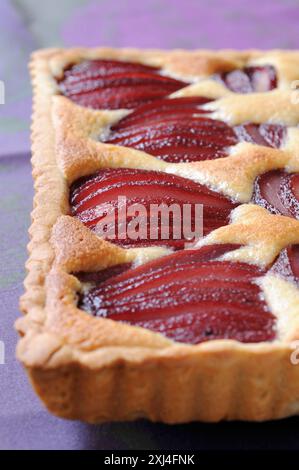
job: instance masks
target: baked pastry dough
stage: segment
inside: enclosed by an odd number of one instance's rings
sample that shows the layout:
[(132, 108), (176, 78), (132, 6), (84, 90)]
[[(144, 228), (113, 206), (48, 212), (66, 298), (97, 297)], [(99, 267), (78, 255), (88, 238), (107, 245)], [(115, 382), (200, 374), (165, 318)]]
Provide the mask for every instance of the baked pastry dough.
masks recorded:
[[(295, 194), (287, 202), (274, 200), (262, 189), (275, 178), (293, 177), (299, 170), (299, 108), (293, 101), (291, 83), (299, 77), (299, 53), (287, 51), (218, 51), (150, 51), (102, 49), (49, 49), (34, 53), (31, 64), (34, 92), (34, 104), (32, 138), (32, 158), (35, 192), (25, 286), (26, 291), (21, 300), (21, 309), (26, 315), (15, 323), (21, 336), (16, 353), (25, 366), (36, 390), (50, 411), (60, 416), (92, 422), (135, 419), (145, 417), (151, 420), (175, 423), (197, 420), (212, 421), (239, 419), (260, 421), (299, 414), (299, 367), (291, 359), (299, 337), (298, 255), (288, 261), (290, 273), (286, 271), (286, 250), (299, 244), (299, 225)], [(69, 194), (76, 179), (101, 171), (119, 168), (158, 172), (185, 178), (217, 192), (234, 203), (229, 223), (210, 231), (197, 245), (197, 249), (222, 245), (237, 245), (216, 258), (232, 267), (243, 263), (260, 272), (257, 282), (260, 300), (275, 323), (270, 340), (248, 341), (228, 336), (194, 344), (174, 339), (155, 330), (88, 314), (80, 308), (79, 298), (89, 285), (80, 274), (98, 272), (118, 265), (143, 266), (161, 258), (164, 263), (174, 255), (169, 247), (163, 245), (124, 247), (100, 238), (77, 217), (73, 217)], [(199, 113), (208, 113), (209, 119), (225, 122), (232, 129), (252, 123), (262, 125), (282, 126), (284, 137), (276, 144), (259, 145), (245, 139), (225, 148), (226, 154), (213, 159), (175, 163), (129, 145), (113, 143), (110, 130), (132, 113), (133, 103), (122, 109), (93, 109), (74, 102), (72, 86), (61, 85), (66, 70), (83, 61), (100, 59), (136, 63), (159, 68), (159, 74), (165, 78), (162, 85), (144, 85), (146, 93), (156, 87), (157, 99), (183, 99), (189, 97), (205, 97), (208, 101), (201, 106)], [(270, 91), (256, 90), (242, 94), (229, 90), (227, 74), (249, 67), (248, 76), (265, 64), (276, 72)], [(263, 174), (270, 175), (265, 183), (259, 179)]]

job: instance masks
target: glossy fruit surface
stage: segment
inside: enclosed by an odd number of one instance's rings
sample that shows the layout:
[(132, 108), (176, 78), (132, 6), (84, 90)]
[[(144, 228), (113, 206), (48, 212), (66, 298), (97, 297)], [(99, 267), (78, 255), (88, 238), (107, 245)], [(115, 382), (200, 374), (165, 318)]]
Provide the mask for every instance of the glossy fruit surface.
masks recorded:
[(299, 286), (299, 245), (298, 244), (294, 245), (291, 245), (286, 248), (282, 250), (276, 261), (271, 269), (271, 271), (278, 274), (288, 280), (295, 283)]
[(224, 244), (207, 246), (197, 249), (180, 251), (147, 263), (136, 268), (131, 268), (98, 284), (87, 293), (81, 296), (79, 306), (91, 314), (143, 327), (163, 334), (176, 341), (196, 344), (204, 341), (224, 338), (237, 340), (243, 342), (256, 342), (273, 340), (275, 336), (275, 319), (262, 298), (260, 289), (255, 281), (266, 272), (254, 265), (238, 262), (221, 261), (220, 257), (227, 252), (239, 248), (239, 245)]
[(283, 143), (286, 136), (286, 127), (282, 125), (265, 123), (266, 124), (258, 124), (248, 123), (243, 125), (235, 126), (234, 129), (239, 141), (243, 141), (255, 144), (260, 145), (266, 146), (274, 148), (280, 148)]
[(124, 108), (128, 109), (135, 108), (140, 105), (160, 98), (168, 95), (189, 84), (160, 74), (159, 73), (160, 69), (142, 64), (112, 60), (87, 60), (74, 65), (65, 70), (63, 78), (59, 82), (59, 86), (61, 93), (69, 98), (77, 104), (95, 109), (117, 109)]
[(221, 73), (214, 76), (216, 80), (220, 81), (233, 92), (245, 94), (246, 93), (271, 91), (277, 87), (277, 77), (275, 68), (269, 64), (264, 66), (250, 66), (242, 69), (238, 69), (228, 72)]
[[(177, 249), (183, 248), (188, 239), (188, 230), (194, 232), (202, 222), (203, 235), (221, 226), (228, 224), (231, 210), (238, 205), (229, 199), (205, 186), (188, 179), (162, 172), (131, 169), (108, 169), (99, 171), (91, 176), (80, 179), (71, 186), (70, 199), (72, 214), (97, 233), (102, 229), (104, 217), (107, 227), (106, 231), (103, 235), (109, 240), (125, 247), (134, 246), (141, 246), (162, 245)], [(144, 230), (133, 230), (132, 225), (137, 216), (142, 218)], [(196, 212), (196, 205), (203, 205), (202, 213)], [(165, 211), (156, 211), (157, 206), (164, 207)], [(139, 232), (139, 236), (134, 239), (135, 233)], [(136, 204), (141, 205), (140, 211)], [(195, 217), (198, 222), (195, 226)]]
[(243, 125), (232, 127), (222, 121), (209, 117), (209, 111), (203, 107), (209, 100), (202, 97), (187, 97), (185, 98), (162, 99), (140, 107), (114, 125), (104, 142), (136, 149), (145, 152), (170, 163), (192, 162), (226, 157), (231, 146), (243, 141), (261, 145), (279, 148), (285, 136), (285, 126), (270, 124), (259, 124), (247, 123)]
[(299, 174), (290, 173), (280, 170), (274, 170), (259, 176), (255, 181), (254, 190), (252, 201), (253, 202), (265, 208), (274, 214), (279, 214), (299, 219)]

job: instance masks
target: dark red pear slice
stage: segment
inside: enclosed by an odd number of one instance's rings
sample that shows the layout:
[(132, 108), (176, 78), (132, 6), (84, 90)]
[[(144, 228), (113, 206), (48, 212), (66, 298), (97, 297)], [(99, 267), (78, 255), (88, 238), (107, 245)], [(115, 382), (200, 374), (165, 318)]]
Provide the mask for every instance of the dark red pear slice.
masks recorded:
[(116, 109), (125, 108), (130, 109), (135, 108), (140, 105), (166, 96), (187, 85), (187, 83), (159, 74), (159, 69), (150, 66), (134, 63), (109, 60), (87, 60), (72, 66), (65, 70), (63, 78), (59, 82), (59, 87), (62, 94), (66, 96), (79, 105), (96, 109)]
[(203, 107), (209, 100), (203, 97), (189, 97), (185, 98), (162, 99), (140, 107), (111, 127), (110, 131), (104, 142), (136, 149), (145, 152), (170, 163), (192, 162), (227, 157), (229, 147), (243, 141), (271, 147), (279, 148), (285, 136), (286, 131), (284, 126), (272, 124), (260, 124), (246, 123), (242, 125), (231, 127), (223, 121), (209, 118), (209, 111)]
[(270, 271), (278, 274), (288, 280), (294, 282), (299, 286), (299, 244), (291, 245), (282, 250), (273, 266)]
[(294, 279), (298, 284), (299, 282), (299, 244), (295, 245), (293, 245), (287, 248), (287, 253), (290, 265), (290, 268)]
[(189, 116), (194, 114), (198, 114), (202, 115), (210, 112), (210, 111), (202, 109), (202, 106), (213, 100), (200, 96), (198, 97), (188, 97), (168, 99), (163, 99), (140, 106), (125, 117), (112, 127), (112, 131), (119, 131), (134, 126), (146, 123), (152, 123), (150, 122), (160, 121), (162, 117), (166, 117), (168, 119), (176, 119), (185, 115)]
[(275, 68), (270, 65), (266, 65), (262, 66), (251, 66), (235, 70), (214, 75), (215, 79), (222, 82), (227, 88), (234, 92), (243, 94), (255, 92), (265, 92), (273, 90), (277, 87), (277, 77)]
[(280, 170), (273, 170), (257, 177), (254, 187), (254, 191), (252, 201), (253, 202), (265, 208), (275, 214), (279, 214), (299, 219), (299, 175), (290, 173)]
[(75, 273), (76, 277), (78, 278), (80, 282), (84, 283), (95, 284), (99, 284), (107, 280), (112, 277), (114, 277), (133, 267), (131, 263), (122, 263), (124, 264), (115, 265), (107, 268), (100, 271), (92, 272), (81, 272)]
[(267, 146), (275, 148), (280, 148), (286, 136), (286, 127), (282, 125), (265, 123), (266, 124), (258, 124), (248, 123), (243, 125), (235, 126), (234, 130), (238, 137), (239, 141), (244, 141), (255, 144), (260, 145)]
[(203, 97), (188, 97), (186, 98), (164, 99), (140, 107), (113, 126), (105, 142), (128, 147), (143, 151), (171, 163), (190, 162), (223, 157), (227, 155), (227, 148), (237, 143), (238, 139), (233, 129), (224, 122), (207, 117), (209, 111), (201, 107), (210, 100)]
[[(162, 245), (177, 249), (182, 249), (187, 241), (184, 237), (184, 232), (182, 216), (186, 204), (190, 204), (191, 222), (191, 230), (194, 231), (196, 214), (195, 209), (196, 204), (203, 206), (203, 235), (221, 226), (228, 224), (231, 210), (237, 206), (233, 201), (205, 186), (188, 179), (162, 172), (131, 169), (107, 169), (99, 171), (91, 176), (80, 179), (72, 185), (70, 192), (70, 201), (73, 215), (83, 222), (89, 228), (97, 232), (97, 225), (105, 217), (110, 229), (115, 221), (115, 237), (106, 237), (111, 241), (123, 246), (141, 246)], [(134, 204), (142, 204), (146, 211), (146, 232), (145, 237), (133, 239), (128, 232), (120, 235), (118, 227), (120, 211), (123, 207), (123, 202), (118, 200), (119, 196), (126, 198), (126, 207), (128, 208)], [(162, 228), (166, 225), (169, 219), (162, 219), (161, 212), (156, 216), (158, 231), (154, 237), (150, 231), (153, 214), (152, 210), (152, 204), (160, 205), (164, 204), (168, 207), (175, 205), (178, 211), (170, 213), (169, 224), (169, 237), (165, 238)], [(135, 216), (126, 216), (126, 228)], [(176, 236), (178, 232), (175, 227), (179, 229), (180, 236)]]
[(208, 246), (198, 249), (181, 251), (155, 260), (135, 268), (130, 268), (106, 281), (101, 282), (80, 297), (79, 307), (92, 314), (144, 327), (163, 334), (177, 341), (195, 344), (208, 340), (226, 338), (246, 342), (270, 341), (275, 337), (275, 320), (264, 301), (256, 281), (265, 271), (253, 265), (237, 262), (220, 261), (221, 256), (227, 252), (237, 249), (239, 245), (224, 244)]

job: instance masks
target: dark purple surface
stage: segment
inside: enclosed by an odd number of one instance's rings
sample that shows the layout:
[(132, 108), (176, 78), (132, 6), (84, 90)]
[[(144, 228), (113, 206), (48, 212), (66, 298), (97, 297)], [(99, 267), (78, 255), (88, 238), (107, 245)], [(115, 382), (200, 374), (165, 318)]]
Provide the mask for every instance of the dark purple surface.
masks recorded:
[(28, 154), (0, 158), (0, 179), (1, 195), (0, 218), (0, 306), (1, 324), (0, 339), (5, 342), (6, 352), (6, 364), (0, 366), (1, 399), (0, 416), (0, 449), (124, 449), (172, 449), (176, 450), (199, 449), (299, 449), (299, 419), (295, 418), (277, 422), (258, 424), (246, 423), (194, 424), (171, 426), (148, 423), (144, 421), (93, 426), (77, 422), (65, 421), (52, 416), (45, 410), (29, 384), (25, 372), (15, 358), (15, 348), (17, 336), (13, 328), (14, 321), (19, 316), (18, 299), (23, 290), (24, 264), (26, 257), (27, 229), (32, 201), (32, 186), (30, 162)]

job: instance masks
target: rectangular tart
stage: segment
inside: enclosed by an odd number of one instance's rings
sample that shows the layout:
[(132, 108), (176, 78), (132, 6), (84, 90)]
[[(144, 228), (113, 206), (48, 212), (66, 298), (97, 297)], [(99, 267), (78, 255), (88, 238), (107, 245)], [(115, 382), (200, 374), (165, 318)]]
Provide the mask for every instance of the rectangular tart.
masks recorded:
[[(20, 304), (24, 316), (15, 323), (21, 336), (16, 355), (24, 365), (36, 391), (51, 412), (61, 417), (83, 420), (91, 423), (142, 418), (169, 423), (195, 421), (245, 420), (260, 421), (295, 415), (299, 412), (299, 194), (299, 109), (295, 86), (299, 76), (299, 53), (295, 51), (171, 51), (97, 48), (93, 49), (43, 49), (34, 53), (30, 64), (34, 93), (32, 136), (32, 161), (35, 192), (24, 295)], [(139, 204), (147, 211), (155, 204), (175, 204), (179, 211), (186, 205), (200, 204), (203, 236), (188, 244), (185, 235), (176, 236), (173, 229), (164, 238), (161, 225), (154, 237), (146, 224), (144, 233), (130, 236), (128, 228), (135, 216), (125, 213), (126, 231), (107, 231), (120, 225), (120, 198), (124, 198), (129, 206)]]

